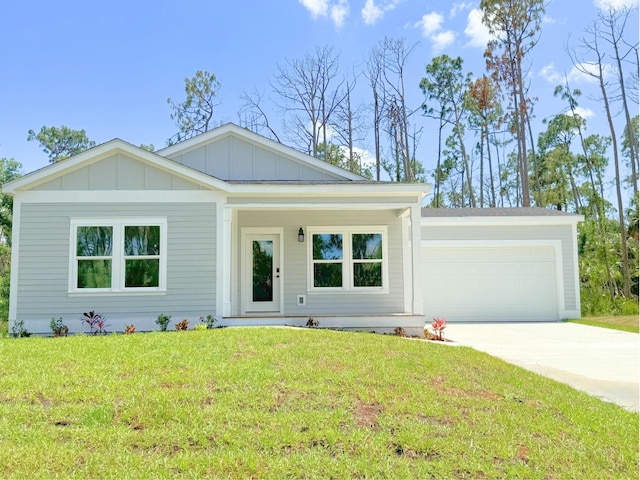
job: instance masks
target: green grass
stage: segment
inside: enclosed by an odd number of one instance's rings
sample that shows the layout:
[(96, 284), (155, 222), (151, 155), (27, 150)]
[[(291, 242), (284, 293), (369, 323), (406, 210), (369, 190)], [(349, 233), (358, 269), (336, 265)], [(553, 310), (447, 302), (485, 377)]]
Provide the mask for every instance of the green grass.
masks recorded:
[(636, 333), (640, 333), (639, 323), (639, 319), (638, 315), (625, 315), (623, 316), (612, 316), (590, 317), (586, 317), (581, 319), (569, 320), (570, 322), (575, 323), (592, 326), (612, 329)]
[(0, 478), (305, 478), (638, 478), (638, 415), (471, 349), (388, 336), (307, 329), (228, 329), (91, 337), (2, 339), (0, 345), (3, 368), (0, 382)]

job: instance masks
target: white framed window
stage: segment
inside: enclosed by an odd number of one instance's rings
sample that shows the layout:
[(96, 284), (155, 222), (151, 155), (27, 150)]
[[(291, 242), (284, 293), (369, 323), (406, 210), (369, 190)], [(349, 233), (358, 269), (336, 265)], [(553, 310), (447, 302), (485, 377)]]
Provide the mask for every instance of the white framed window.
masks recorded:
[(124, 218), (120, 219), (71, 219), (69, 292), (77, 293), (124, 292), (162, 292), (166, 290), (166, 235), (167, 225), (166, 218)]
[(387, 230), (385, 226), (360, 226), (358, 227), (308, 227), (308, 251), (309, 267), (308, 291), (317, 292), (336, 292), (340, 291), (377, 292), (388, 292), (388, 277)]

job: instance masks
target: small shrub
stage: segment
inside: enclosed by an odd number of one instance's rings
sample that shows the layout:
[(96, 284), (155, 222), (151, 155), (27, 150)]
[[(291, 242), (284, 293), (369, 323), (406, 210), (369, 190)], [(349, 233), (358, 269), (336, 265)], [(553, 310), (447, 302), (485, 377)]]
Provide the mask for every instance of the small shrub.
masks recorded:
[[(211, 329), (215, 328), (215, 324), (217, 323), (217, 318), (216, 318), (211, 315), (207, 315), (206, 317), (202, 316), (199, 319), (202, 325), (205, 325), (207, 329)], [(203, 328), (198, 328), (201, 329)]]
[[(438, 340), (442, 340), (444, 339), (443, 334), (443, 332), (446, 327), (446, 320), (447, 319), (443, 318), (434, 317), (431, 326), (435, 335), (436, 335)], [(426, 332), (426, 326), (425, 324), (425, 334)], [(427, 336), (426, 334), (424, 335)]]
[(166, 331), (169, 323), (171, 319), (171, 315), (159, 314), (155, 322), (159, 326), (161, 331)]
[(57, 318), (53, 317), (50, 322), (50, 328), (52, 331), (54, 337), (60, 337), (64, 336), (65, 337), (68, 335), (69, 329), (63, 322), (62, 318), (60, 317)]
[(92, 310), (92, 311), (83, 314), (80, 322), (85, 323), (89, 326), (91, 335), (96, 335), (100, 334), (104, 335), (108, 333), (106, 329), (109, 325), (106, 324), (106, 317)]
[(16, 320), (13, 325), (11, 329), (12, 334), (11, 332), (12, 337), (16, 338), (23, 337), (30, 337), (31, 333), (24, 327), (24, 320)]
[(405, 331), (402, 327), (396, 327), (394, 330), (394, 334), (397, 336), (403, 337), (407, 337), (407, 335)]
[(181, 331), (188, 330), (189, 322), (187, 319), (183, 319), (183, 320), (175, 324), (175, 329)]
[(307, 323), (306, 322), (306, 327), (311, 328), (317, 328), (319, 325), (319, 321), (313, 318), (314, 317), (309, 317)]
[(135, 333), (136, 329), (134, 325), (132, 323), (131, 325), (127, 324), (126, 326), (125, 324), (124, 334), (131, 334)]
[(199, 323), (194, 326), (194, 330), (199, 331), (203, 330), (207, 330), (208, 328), (207, 324), (205, 323)]

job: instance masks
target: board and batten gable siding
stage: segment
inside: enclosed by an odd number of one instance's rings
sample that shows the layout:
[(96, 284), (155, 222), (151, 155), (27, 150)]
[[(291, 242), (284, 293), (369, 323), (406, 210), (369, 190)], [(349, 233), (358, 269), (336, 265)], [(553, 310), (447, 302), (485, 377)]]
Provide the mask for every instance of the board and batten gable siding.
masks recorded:
[(562, 247), (562, 269), (565, 310), (577, 310), (576, 285), (579, 280), (575, 278), (574, 251), (573, 231), (571, 225), (564, 224), (554, 225), (526, 225), (504, 226), (475, 226), (463, 224), (459, 226), (421, 226), (421, 240), (464, 240), (468, 241), (475, 240), (483, 241), (508, 240), (560, 240)]
[(115, 154), (36, 186), (32, 190), (62, 191), (67, 190), (91, 191), (104, 190), (195, 190), (202, 189), (197, 184), (152, 166), (123, 154)]
[(223, 180), (244, 180), (267, 181), (271, 180), (294, 181), (311, 181), (344, 180), (344, 178), (314, 168), (249, 141), (244, 140), (232, 135), (228, 135), (208, 144), (169, 158), (178, 163)]
[[(249, 210), (238, 212), (238, 225), (235, 246), (236, 257), (234, 263), (241, 266), (242, 227), (271, 227), (283, 229), (283, 241), (284, 315), (335, 315), (392, 314), (404, 312), (404, 291), (402, 229), (402, 221), (394, 211), (366, 210), (294, 210), (278, 211)], [(388, 267), (389, 293), (361, 293), (353, 291), (341, 292), (307, 292), (309, 260), (307, 243), (312, 241), (307, 231), (308, 227), (334, 226), (356, 227), (361, 225), (366, 226), (387, 226)], [(237, 312), (242, 312), (242, 279), (240, 274), (234, 278), (235, 289), (238, 293), (234, 306)], [(298, 230), (301, 226), (306, 234), (304, 242), (297, 242)], [(300, 307), (297, 303), (297, 295), (306, 295), (306, 305)]]
[[(50, 333), (49, 324), (52, 317), (61, 317), (72, 331), (85, 331), (79, 320), (84, 311), (94, 310), (105, 315), (112, 326), (108, 330), (122, 330), (124, 324), (134, 324), (138, 330), (157, 330), (154, 321), (160, 313), (173, 315), (172, 323), (187, 317), (193, 325), (200, 315), (216, 314), (216, 203), (162, 203), (110, 204), (26, 203), (21, 205), (20, 239), (20, 257), (18, 265), (18, 282), (16, 320), (24, 320), (28, 330), (37, 333)], [(167, 217), (167, 294), (92, 294), (69, 295), (70, 218), (98, 218)]]

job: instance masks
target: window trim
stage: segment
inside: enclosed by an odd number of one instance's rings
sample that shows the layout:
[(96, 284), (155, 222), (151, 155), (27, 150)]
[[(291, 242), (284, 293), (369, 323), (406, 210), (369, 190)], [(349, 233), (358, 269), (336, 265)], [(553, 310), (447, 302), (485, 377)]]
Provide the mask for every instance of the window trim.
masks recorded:
[[(93, 218), (70, 218), (70, 242), (68, 294), (145, 294), (166, 293), (167, 265), (167, 217)], [(111, 259), (111, 288), (77, 288), (78, 267), (77, 244), (77, 227), (91, 227), (93, 226), (103, 226), (112, 227), (113, 237), (113, 245)], [(125, 287), (125, 268), (126, 262), (134, 257), (125, 254), (124, 241), (124, 231), (126, 226), (158, 226), (160, 231), (159, 278), (157, 287)], [(156, 256), (144, 256), (139, 259), (155, 258)]]
[[(306, 230), (307, 234), (307, 293), (372, 293), (377, 294), (389, 292), (388, 267), (389, 263), (388, 250), (388, 231), (387, 226), (307, 226)], [(316, 262), (313, 258), (313, 234), (343, 234), (342, 280), (342, 287), (314, 287), (314, 266)], [(355, 263), (379, 263), (371, 260), (353, 259), (352, 246), (352, 234), (382, 234), (382, 287), (377, 287), (364, 286), (360, 287), (354, 286), (353, 270)], [(338, 263), (338, 261), (318, 261), (318, 263)]]

